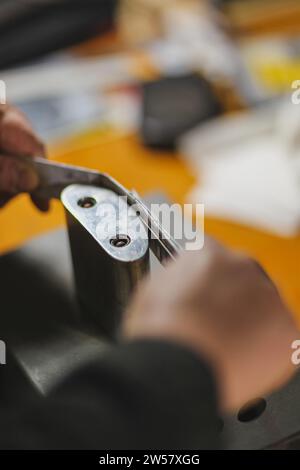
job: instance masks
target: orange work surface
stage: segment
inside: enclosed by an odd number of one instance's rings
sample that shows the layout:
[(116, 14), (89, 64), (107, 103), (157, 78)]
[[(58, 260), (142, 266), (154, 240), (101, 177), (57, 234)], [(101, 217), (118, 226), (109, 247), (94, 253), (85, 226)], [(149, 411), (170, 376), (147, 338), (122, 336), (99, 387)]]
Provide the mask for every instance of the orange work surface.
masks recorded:
[[(103, 133), (95, 132), (49, 149), (50, 158), (92, 168), (108, 173), (128, 188), (135, 188), (141, 195), (157, 191), (163, 192), (171, 201), (183, 203), (187, 194), (193, 186), (195, 182), (193, 175), (183, 162), (166, 153), (155, 153), (142, 147), (134, 136), (115, 135), (109, 132)], [(300, 237), (289, 239), (280, 238), (228, 222), (206, 218), (205, 225), (206, 233), (220, 240), (229, 246), (244, 251), (259, 260), (275, 282), (297, 316), (300, 320)], [(15, 248), (34, 236), (58, 227), (64, 225), (64, 214), (59, 202), (52, 202), (51, 211), (47, 214), (40, 214), (31, 205), (27, 196), (20, 196), (0, 212), (0, 249), (2, 253)]]

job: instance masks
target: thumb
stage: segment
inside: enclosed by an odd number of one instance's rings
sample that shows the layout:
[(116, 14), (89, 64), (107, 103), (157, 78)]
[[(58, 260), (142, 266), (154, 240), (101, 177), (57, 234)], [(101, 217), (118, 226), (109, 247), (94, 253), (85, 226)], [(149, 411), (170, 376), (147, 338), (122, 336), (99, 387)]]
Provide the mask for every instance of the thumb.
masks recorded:
[(12, 107), (8, 107), (3, 113), (0, 122), (0, 147), (2, 152), (22, 156), (44, 155), (45, 151), (44, 146), (34, 133), (26, 117), (18, 110)]
[(5, 192), (11, 194), (16, 194), (20, 192), (30, 192), (34, 190), (39, 185), (39, 180), (37, 174), (27, 165), (14, 159), (8, 157), (0, 154), (0, 191)]

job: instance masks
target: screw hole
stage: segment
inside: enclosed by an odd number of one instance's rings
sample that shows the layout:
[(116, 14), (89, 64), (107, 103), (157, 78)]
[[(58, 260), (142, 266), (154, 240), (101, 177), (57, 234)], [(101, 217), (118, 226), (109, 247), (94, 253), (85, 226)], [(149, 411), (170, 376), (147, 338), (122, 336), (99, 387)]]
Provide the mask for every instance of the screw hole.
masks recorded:
[(267, 406), (266, 400), (260, 398), (250, 402), (241, 408), (239, 412), (237, 417), (240, 422), (249, 422), (254, 420), (260, 417), (264, 412)]
[(129, 245), (131, 241), (130, 237), (128, 235), (118, 234), (110, 240), (111, 245), (117, 248), (123, 248)]
[(87, 209), (91, 208), (95, 206), (97, 202), (93, 197), (85, 197), (78, 200), (78, 205), (83, 208), (86, 209)]

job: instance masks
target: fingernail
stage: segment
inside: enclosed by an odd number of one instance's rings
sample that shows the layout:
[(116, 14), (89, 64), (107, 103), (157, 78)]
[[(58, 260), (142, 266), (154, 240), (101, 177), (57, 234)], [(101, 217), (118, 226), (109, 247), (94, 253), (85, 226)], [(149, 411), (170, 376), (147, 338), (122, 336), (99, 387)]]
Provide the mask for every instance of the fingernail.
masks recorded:
[(37, 187), (39, 183), (39, 179), (36, 173), (31, 169), (27, 168), (24, 168), (18, 171), (18, 180), (17, 182), (18, 190), (22, 192), (23, 191), (30, 192), (37, 188)]

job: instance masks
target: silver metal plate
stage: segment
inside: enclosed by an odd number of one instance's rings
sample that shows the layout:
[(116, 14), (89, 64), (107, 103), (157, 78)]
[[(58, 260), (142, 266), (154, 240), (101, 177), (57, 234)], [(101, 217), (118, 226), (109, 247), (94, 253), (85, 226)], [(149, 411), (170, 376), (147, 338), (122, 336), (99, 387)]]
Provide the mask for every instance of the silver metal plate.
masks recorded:
[[(130, 262), (143, 258), (149, 249), (148, 233), (146, 228), (134, 210), (127, 204), (126, 199), (109, 190), (85, 185), (71, 185), (64, 190), (61, 196), (62, 203), (65, 207), (73, 216), (92, 236), (110, 256), (119, 261)], [(114, 244), (118, 237), (122, 240), (129, 240), (122, 246), (118, 246), (118, 243)], [(84, 201), (91, 201), (90, 207), (81, 207), (80, 202), (84, 205)]]

